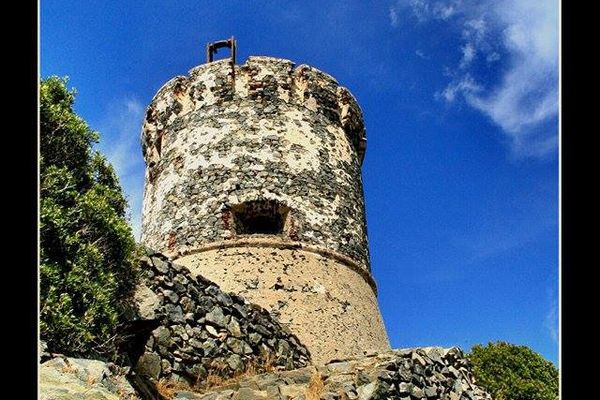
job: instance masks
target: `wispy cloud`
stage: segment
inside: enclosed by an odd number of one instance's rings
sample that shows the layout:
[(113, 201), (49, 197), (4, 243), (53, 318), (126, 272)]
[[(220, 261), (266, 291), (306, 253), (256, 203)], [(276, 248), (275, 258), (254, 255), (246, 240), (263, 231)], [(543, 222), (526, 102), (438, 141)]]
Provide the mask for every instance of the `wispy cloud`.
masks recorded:
[(118, 175), (129, 204), (129, 217), (135, 237), (139, 240), (141, 224), (141, 213), (143, 196), (144, 166), (139, 139), (144, 109), (140, 101), (135, 97), (126, 97), (118, 100), (109, 105), (106, 114), (99, 122), (95, 128), (101, 132), (99, 148), (106, 156), (115, 169)]
[(457, 11), (457, 7), (460, 5), (461, 1), (450, 1), (446, 2), (438, 1), (433, 4), (432, 11), (433, 15), (437, 18), (444, 20), (446, 20), (453, 16)]
[(420, 58), (426, 60), (430, 58), (430, 57), (425, 54), (421, 49), (417, 49), (415, 52), (416, 55)]
[(399, 23), (398, 14), (398, 12), (394, 7), (390, 7), (389, 12), (389, 14), (390, 22), (393, 27), (397, 27)]
[(558, 302), (557, 289), (553, 287), (548, 290), (549, 304), (548, 310), (544, 320), (544, 327), (547, 331), (554, 343), (558, 343), (558, 328), (559, 324), (558, 307)]
[(398, 0), (389, 7), (391, 24), (396, 27), (399, 13), (409, 9), (419, 22), (424, 22), (432, 18), (446, 20), (452, 17), (457, 11), (463, 0), (443, 1), (415, 0)]
[(468, 93), (476, 93), (481, 92), (482, 88), (470, 75), (466, 74), (467, 75), (462, 76), (460, 80), (455, 79), (440, 93), (436, 93), (436, 97), (441, 97), (446, 101), (450, 103), (454, 101), (459, 94)]
[(462, 50), (463, 56), (460, 63), (460, 68), (463, 69), (467, 67), (474, 59), (476, 54), (476, 50), (475, 46), (471, 43), (468, 43), (463, 46), (461, 50)]
[[(401, 11), (414, 16), (420, 24), (432, 20), (442, 20), (457, 26), (461, 32), (462, 45), (457, 50), (461, 56), (446, 87), (436, 93), (436, 97), (452, 102), (459, 98), (491, 119), (507, 135), (513, 155), (543, 157), (555, 151), (557, 146), (558, 87), (558, 6), (556, 0), (508, 0), (501, 2), (489, 0), (437, 1), (415, 0), (397, 0), (389, 10), (395, 10), (397, 20)], [(484, 61), (484, 66), (496, 68), (485, 73), (497, 73), (497, 79), (479, 78), (477, 66), (479, 60)], [(502, 69), (497, 66), (500, 60)]]
[(488, 207), (483, 208), (478, 211), (473, 210), (473, 218), (469, 224), (456, 231), (450, 233), (449, 237), (456, 249), (464, 254), (464, 259), (467, 264), (480, 263), (494, 257), (516, 251), (531, 242), (543, 237), (549, 233), (557, 235), (558, 218), (557, 211), (557, 202), (554, 191), (554, 185), (541, 184), (532, 187), (526, 192), (511, 197), (507, 197), (501, 202), (495, 202)]
[(468, 264), (473, 263), (480, 263), (485, 260), (501, 255), (507, 252), (516, 250), (535, 240), (552, 228), (551, 222), (547, 221), (534, 222), (530, 221), (510, 221), (510, 223), (502, 224), (497, 222), (483, 223), (479, 226), (475, 228), (461, 239), (454, 237), (455, 243), (461, 243), (466, 252), (465, 262)]

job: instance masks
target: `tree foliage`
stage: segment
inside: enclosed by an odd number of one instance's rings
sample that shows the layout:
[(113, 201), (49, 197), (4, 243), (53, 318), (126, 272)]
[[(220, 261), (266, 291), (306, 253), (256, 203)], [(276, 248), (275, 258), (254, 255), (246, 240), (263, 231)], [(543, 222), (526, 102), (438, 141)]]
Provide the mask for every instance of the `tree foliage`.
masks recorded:
[(113, 168), (101, 154), (91, 148), (99, 137), (98, 133), (91, 130), (87, 123), (74, 112), (75, 91), (66, 89), (67, 79), (54, 76), (41, 81), (40, 90), (40, 335), (47, 343), (50, 351), (79, 356), (108, 356), (112, 351), (112, 340), (121, 317), (120, 312), (122, 301), (131, 290), (135, 277), (136, 244), (125, 216), (127, 204)]
[(558, 400), (558, 369), (550, 362), (526, 346), (519, 346), (503, 342), (494, 342), (486, 346), (474, 345), (468, 356), (473, 366), (473, 373), (478, 384), (489, 392), (495, 400)]

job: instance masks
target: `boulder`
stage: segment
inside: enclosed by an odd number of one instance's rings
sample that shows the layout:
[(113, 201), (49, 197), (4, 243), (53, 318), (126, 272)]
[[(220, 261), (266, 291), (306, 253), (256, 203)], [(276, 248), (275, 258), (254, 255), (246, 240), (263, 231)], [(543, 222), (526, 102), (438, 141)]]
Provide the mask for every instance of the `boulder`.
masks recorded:
[(131, 385), (125, 377), (126, 370), (104, 362), (96, 360), (81, 359), (62, 357), (56, 357), (41, 364), (39, 370), (39, 386), (40, 400), (129, 400), (140, 399)]

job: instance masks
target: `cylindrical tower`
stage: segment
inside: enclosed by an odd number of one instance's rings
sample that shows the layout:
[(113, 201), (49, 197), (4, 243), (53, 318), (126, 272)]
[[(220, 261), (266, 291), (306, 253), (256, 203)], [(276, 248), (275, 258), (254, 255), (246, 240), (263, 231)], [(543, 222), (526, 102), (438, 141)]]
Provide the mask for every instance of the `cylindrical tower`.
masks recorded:
[(296, 66), (289, 60), (266, 57), (250, 57), (244, 65), (234, 65), (229, 59), (212, 62), (193, 68), (187, 77), (175, 77), (160, 89), (148, 108), (142, 132), (143, 153), (147, 165), (143, 211), (142, 240), (144, 244), (169, 256), (195, 273), (214, 281), (227, 291), (237, 293), (271, 311), (308, 347), (316, 363), (390, 349), (376, 299), (376, 287), (370, 272), (361, 172), (366, 140), (361, 110), (352, 95), (329, 75), (306, 65)]

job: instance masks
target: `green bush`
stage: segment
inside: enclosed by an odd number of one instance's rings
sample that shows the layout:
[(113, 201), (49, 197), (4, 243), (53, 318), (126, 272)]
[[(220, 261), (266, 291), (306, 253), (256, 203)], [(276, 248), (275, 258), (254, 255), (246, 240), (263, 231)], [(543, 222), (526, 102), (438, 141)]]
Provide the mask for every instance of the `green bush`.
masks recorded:
[(72, 110), (76, 91), (66, 89), (67, 78), (51, 77), (41, 81), (40, 88), (40, 321), (40, 337), (46, 342), (50, 351), (69, 355), (111, 358), (114, 353), (114, 337), (121, 318), (121, 304), (133, 287), (135, 275), (136, 244), (125, 215), (127, 205), (114, 170), (103, 156), (92, 149), (92, 144), (98, 141), (99, 136)]
[(473, 373), (478, 385), (487, 390), (495, 400), (558, 400), (558, 369), (550, 362), (546, 360), (541, 356), (525, 346), (518, 346), (503, 342), (494, 342), (486, 346), (474, 345), (468, 356), (473, 368)]

